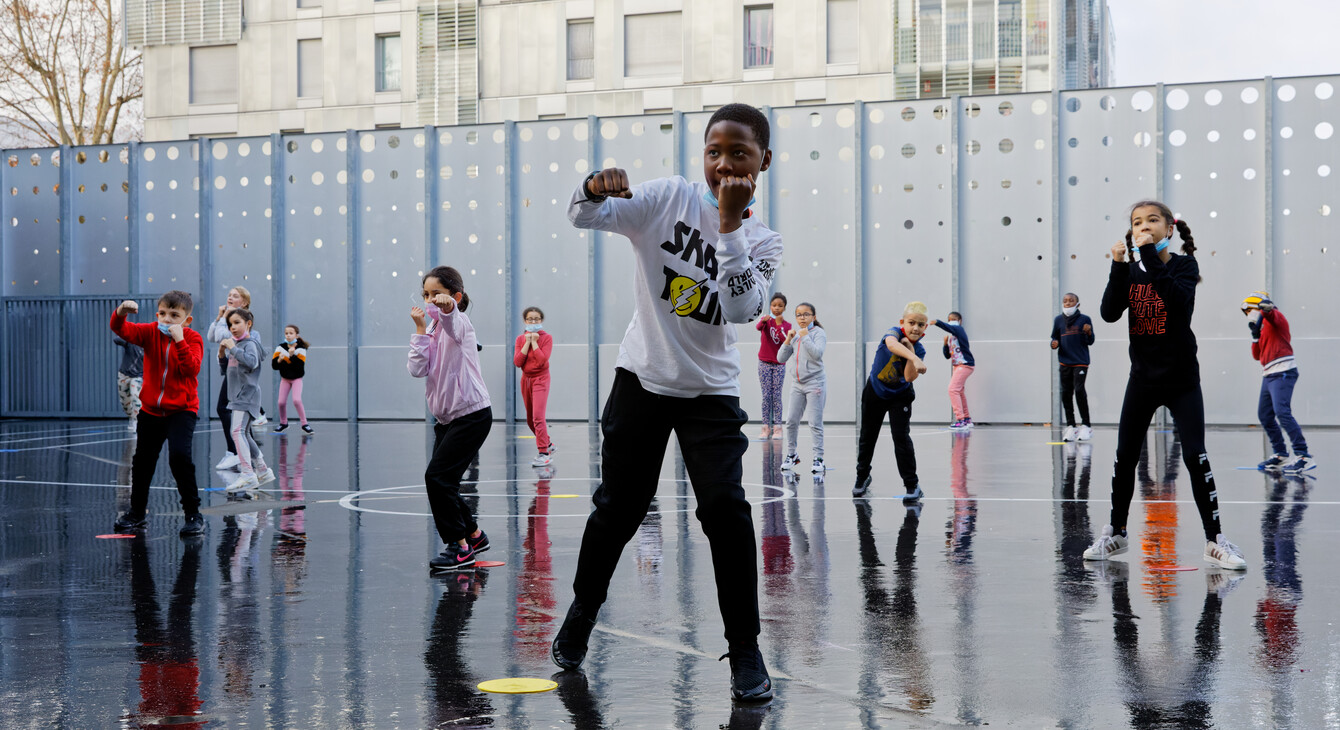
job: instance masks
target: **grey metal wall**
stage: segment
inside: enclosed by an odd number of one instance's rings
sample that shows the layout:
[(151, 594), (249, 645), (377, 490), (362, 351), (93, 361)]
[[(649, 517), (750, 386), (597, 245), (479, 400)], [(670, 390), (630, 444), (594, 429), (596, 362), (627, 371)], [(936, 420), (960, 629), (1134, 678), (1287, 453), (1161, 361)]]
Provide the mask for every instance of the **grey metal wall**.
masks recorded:
[[(962, 310), (979, 362), (968, 396), (977, 421), (1042, 422), (1054, 418), (1055, 361), (1046, 341), (1061, 292), (1075, 290), (1095, 319), (1113, 244), (1123, 236), (1129, 204), (1145, 196), (1165, 199), (1195, 230), (1203, 276), (1196, 319), (1210, 422), (1253, 423), (1259, 379), (1237, 304), (1251, 290), (1268, 287), (1290, 319), (1303, 378), (1294, 410), (1308, 424), (1340, 424), (1340, 388), (1321, 374), (1340, 357), (1336, 255), (1328, 251), (1340, 230), (1340, 184), (1333, 136), (1340, 76), (771, 109), (774, 159), (760, 189), (760, 212), (785, 238), (786, 254), (775, 286), (793, 301), (811, 300), (829, 333), (830, 420), (853, 420), (864, 368), (876, 341), (911, 299), (927, 301), (934, 316)], [(522, 416), (510, 356), (522, 306), (542, 306), (555, 341), (551, 419), (593, 419), (611, 382), (613, 361), (631, 312), (631, 254), (624, 240), (573, 229), (565, 219), (566, 200), (589, 169), (618, 165), (637, 181), (675, 173), (702, 180), (701, 141), (708, 113), (535, 122), (2, 152), (0, 210), (5, 311), (18, 312), (35, 298), (151, 296), (174, 286), (198, 293), (197, 322), (210, 319), (232, 285), (248, 286), (263, 339), (273, 344), (286, 322), (299, 324), (312, 345), (305, 396), (313, 417), (420, 418), (423, 387), (404, 370), (406, 344), (421, 273), (441, 262), (464, 272), (496, 414)], [(1115, 422), (1127, 367), (1124, 326), (1099, 323), (1091, 392), (1096, 421)], [(930, 372), (919, 386), (918, 421), (947, 419), (947, 372), (933, 331)], [(30, 369), (24, 348), (6, 347), (4, 414), (32, 412), (12, 395)], [(757, 412), (756, 332), (742, 324), (740, 346), (745, 410)], [(216, 370), (209, 368), (202, 389), (217, 389)], [(10, 313), (0, 327), (30, 327)]]

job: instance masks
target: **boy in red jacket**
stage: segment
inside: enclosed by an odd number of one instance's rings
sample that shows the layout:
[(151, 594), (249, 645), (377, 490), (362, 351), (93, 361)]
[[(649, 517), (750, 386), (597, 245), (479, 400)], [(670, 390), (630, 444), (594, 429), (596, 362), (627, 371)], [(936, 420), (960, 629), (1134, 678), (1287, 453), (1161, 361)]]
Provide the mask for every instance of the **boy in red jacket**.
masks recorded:
[(132, 466), (131, 509), (116, 520), (114, 528), (117, 533), (140, 532), (146, 527), (149, 487), (164, 441), (168, 443), (170, 469), (176, 482), (185, 518), (180, 534), (184, 537), (200, 535), (205, 531), (191, 449), (198, 413), (198, 379), (203, 353), (203, 340), (200, 334), (187, 328), (192, 321), (193, 300), (187, 292), (173, 290), (164, 294), (157, 302), (157, 320), (155, 324), (126, 322), (126, 314), (138, 312), (137, 303), (127, 300), (119, 306), (110, 321), (110, 329), (125, 341), (144, 348), (144, 380), (136, 450)]
[[(1243, 300), (1242, 311), (1249, 317), (1248, 325), (1252, 335), (1252, 356), (1263, 366), (1263, 378), (1258, 407), (1258, 418), (1272, 445), (1274, 454), (1257, 466), (1261, 470), (1297, 473), (1313, 469), (1316, 465), (1310, 454), (1302, 431), (1291, 412), (1291, 399), (1298, 376), (1287, 319), (1276, 309), (1267, 292), (1255, 292)], [(1293, 460), (1289, 459), (1282, 429), (1287, 432), (1295, 454)]]

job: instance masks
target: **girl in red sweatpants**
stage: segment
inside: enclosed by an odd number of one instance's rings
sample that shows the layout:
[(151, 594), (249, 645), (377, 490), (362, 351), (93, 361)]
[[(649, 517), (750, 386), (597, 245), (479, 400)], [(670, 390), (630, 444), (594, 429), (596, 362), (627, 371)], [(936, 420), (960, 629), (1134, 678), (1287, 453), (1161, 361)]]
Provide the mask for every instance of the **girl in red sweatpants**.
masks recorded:
[(544, 313), (537, 307), (531, 306), (522, 311), (526, 330), (516, 339), (513, 362), (515, 366), (522, 369), (521, 392), (529, 427), (535, 435), (538, 454), (531, 464), (538, 467), (547, 466), (552, 463), (553, 446), (549, 438), (545, 416), (550, 385), (549, 360), (553, 344), (553, 337), (543, 330)]

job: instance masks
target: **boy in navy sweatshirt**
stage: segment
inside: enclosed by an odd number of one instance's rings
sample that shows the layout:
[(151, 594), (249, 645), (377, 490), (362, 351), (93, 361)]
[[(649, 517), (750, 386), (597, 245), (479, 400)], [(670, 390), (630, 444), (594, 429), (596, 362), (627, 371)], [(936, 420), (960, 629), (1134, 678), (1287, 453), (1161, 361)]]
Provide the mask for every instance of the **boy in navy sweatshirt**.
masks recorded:
[[(1261, 470), (1299, 473), (1315, 468), (1316, 464), (1309, 452), (1303, 432), (1292, 414), (1291, 399), (1299, 375), (1292, 348), (1290, 327), (1286, 318), (1275, 306), (1267, 292), (1255, 292), (1243, 301), (1242, 312), (1249, 317), (1248, 324), (1252, 337), (1251, 355), (1262, 364), (1263, 377), (1258, 406), (1258, 418), (1272, 445), (1273, 454), (1257, 466)], [(1295, 456), (1293, 460), (1289, 460), (1283, 432), (1288, 434)]]
[[(1061, 397), (1068, 425), (1061, 440), (1067, 442), (1091, 440), (1092, 433), (1085, 382), (1090, 363), (1089, 347), (1096, 341), (1091, 318), (1079, 312), (1079, 297), (1073, 293), (1065, 293), (1062, 303), (1062, 314), (1056, 317), (1051, 335), (1051, 348), (1058, 351), (1060, 367)], [(1075, 403), (1078, 404), (1081, 426), (1076, 429)]]

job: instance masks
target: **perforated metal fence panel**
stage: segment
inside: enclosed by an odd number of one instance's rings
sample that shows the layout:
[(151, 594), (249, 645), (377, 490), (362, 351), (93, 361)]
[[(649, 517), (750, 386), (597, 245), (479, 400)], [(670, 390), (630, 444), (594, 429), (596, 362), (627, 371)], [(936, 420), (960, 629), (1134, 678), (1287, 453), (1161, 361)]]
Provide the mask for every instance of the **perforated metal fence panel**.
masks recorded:
[[(632, 251), (622, 238), (572, 229), (566, 218), (566, 201), (592, 168), (622, 166), (635, 183), (670, 174), (703, 179), (702, 140), (710, 112), (233, 139), (216, 139), (2, 152), (0, 210), (4, 415), (115, 415), (114, 371), (104, 311), (129, 292), (147, 302), (171, 287), (197, 295), (196, 325), (203, 329), (233, 286), (248, 287), (262, 340), (272, 348), (286, 323), (298, 324), (312, 345), (305, 393), (309, 412), (316, 417), (423, 418), (423, 385), (405, 372), (410, 307), (421, 302), (420, 279), (435, 264), (453, 265), (463, 273), (496, 416), (523, 418), (511, 356), (525, 305), (541, 306), (554, 341), (551, 419), (595, 418), (632, 310)], [(1130, 205), (1143, 198), (1164, 199), (1194, 230), (1202, 276), (1195, 318), (1209, 422), (1253, 424), (1259, 377), (1238, 303), (1250, 290), (1268, 288), (1291, 322), (1303, 379), (1294, 410), (1306, 424), (1340, 424), (1340, 388), (1321, 374), (1340, 354), (1340, 295), (1335, 286), (1340, 197), (1335, 138), (1338, 76), (771, 109), (773, 159), (759, 186), (757, 212), (785, 237), (786, 252), (774, 286), (796, 303), (810, 300), (828, 332), (829, 420), (853, 420), (869, 354), (909, 300), (925, 301), (936, 319), (961, 310), (979, 363), (967, 391), (974, 421), (1039, 423), (1056, 418), (1055, 359), (1047, 340), (1061, 294), (1072, 290), (1095, 319), (1110, 267), (1109, 248), (1125, 234)], [(1125, 323), (1099, 323), (1089, 386), (1095, 421), (1116, 421), (1128, 366)], [(933, 329), (914, 418), (946, 421), (949, 367), (939, 355), (941, 332)], [(743, 408), (758, 412), (757, 331), (739, 324)], [(201, 389), (217, 390), (217, 371), (209, 367)]]

